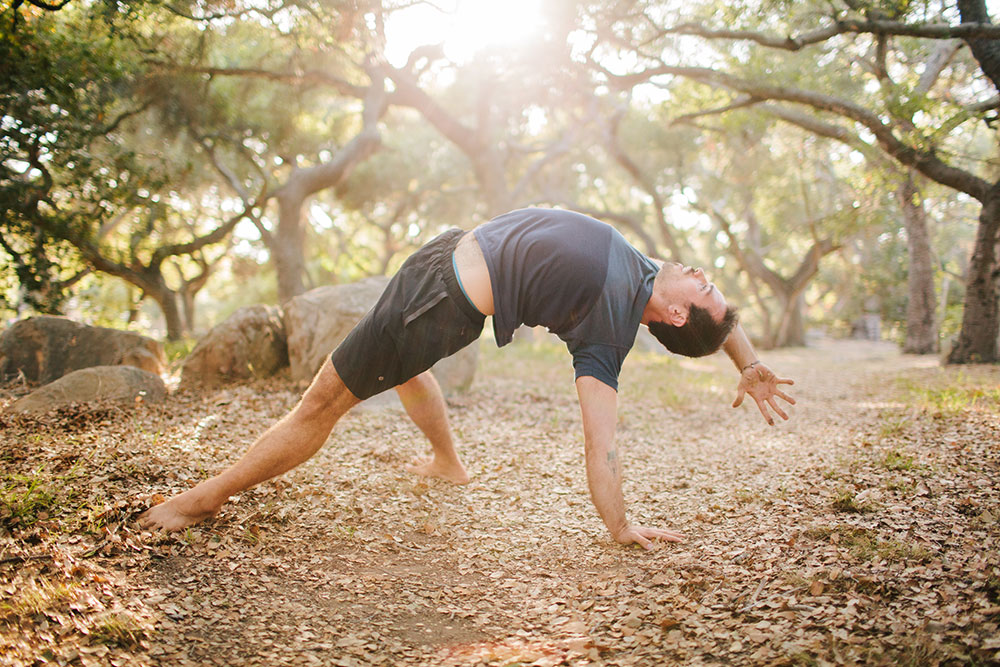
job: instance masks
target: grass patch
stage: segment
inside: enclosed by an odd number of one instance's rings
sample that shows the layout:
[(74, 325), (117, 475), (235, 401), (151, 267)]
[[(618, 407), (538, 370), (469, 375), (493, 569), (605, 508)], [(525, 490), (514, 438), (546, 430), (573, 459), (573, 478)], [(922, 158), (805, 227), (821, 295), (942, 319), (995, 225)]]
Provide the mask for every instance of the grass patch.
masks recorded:
[(58, 505), (57, 493), (52, 487), (51, 478), (45, 479), (40, 470), (31, 475), (14, 474), (6, 477), (0, 482), (0, 527), (9, 528), (17, 525), (28, 526), (39, 520), (43, 520), (54, 514)]
[(879, 435), (880, 439), (886, 439), (901, 436), (905, 431), (909, 418), (905, 416), (895, 415), (885, 415), (883, 421), (879, 427)]
[(974, 410), (1000, 413), (1000, 387), (996, 386), (995, 380), (989, 378), (979, 379), (971, 377), (963, 371), (952, 377), (940, 377), (930, 380), (923, 378), (919, 380), (903, 379), (899, 383), (907, 398), (923, 411), (942, 416), (954, 416), (966, 411)]
[(913, 494), (916, 488), (912, 482), (901, 478), (896, 478), (886, 482), (886, 490), (892, 492), (896, 492), (904, 496), (909, 496)]
[(148, 637), (148, 630), (126, 613), (112, 612), (99, 617), (90, 629), (90, 636), (98, 642), (108, 645), (115, 645), (126, 648), (138, 645), (140, 641)]
[(890, 450), (886, 452), (882, 462), (882, 465), (889, 470), (896, 471), (905, 471), (912, 470), (917, 467), (912, 456), (903, 453), (898, 450)]
[(761, 490), (740, 489), (735, 492), (734, 497), (737, 503), (742, 505), (751, 504), (758, 502), (770, 504), (769, 500)]
[(874, 504), (869, 501), (859, 500), (856, 493), (850, 489), (840, 489), (834, 495), (832, 505), (836, 511), (846, 513), (856, 513), (860, 514), (872, 512), (876, 510)]
[[(684, 362), (667, 355), (633, 348), (622, 370), (620, 388), (621, 406), (652, 405), (665, 409), (677, 408), (708, 401), (716, 403), (723, 394), (730, 392), (735, 396), (736, 381), (732, 377), (717, 372), (714, 366), (697, 360)], [(554, 335), (542, 335), (536, 340), (524, 339), (499, 349), (486, 336), (480, 341), (478, 377), (492, 379), (519, 379), (525, 376), (525, 370), (542, 385), (548, 385), (575, 395), (572, 359), (564, 344)]]
[(30, 618), (37, 616), (47, 611), (58, 609), (67, 603), (74, 597), (76, 585), (71, 584), (53, 583), (43, 579), (39, 582), (33, 581), (16, 592), (10, 600), (0, 603), (0, 617), (11, 616)]
[(883, 560), (890, 562), (928, 562), (934, 558), (933, 552), (924, 547), (907, 543), (894, 538), (882, 539), (875, 530), (839, 525), (809, 528), (805, 533), (806, 536), (814, 539), (825, 540), (846, 548), (852, 557), (860, 561)]
[(170, 365), (181, 361), (187, 357), (193, 349), (197, 342), (197, 338), (184, 338), (179, 340), (163, 342), (164, 352)]
[(61, 474), (54, 474), (40, 467), (29, 473), (11, 473), (0, 476), (0, 527), (10, 530), (16, 527), (26, 528), (39, 521), (63, 515), (77, 496), (77, 490), (69, 483), (80, 475), (85, 459), (79, 457), (68, 470)]

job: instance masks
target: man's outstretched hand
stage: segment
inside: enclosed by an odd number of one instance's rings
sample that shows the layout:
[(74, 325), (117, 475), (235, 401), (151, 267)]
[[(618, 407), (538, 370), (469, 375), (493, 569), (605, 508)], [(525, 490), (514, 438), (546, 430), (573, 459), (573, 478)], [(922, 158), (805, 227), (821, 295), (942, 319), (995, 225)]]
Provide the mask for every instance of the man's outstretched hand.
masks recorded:
[(778, 386), (782, 384), (793, 385), (794, 381), (790, 379), (779, 378), (765, 365), (758, 363), (743, 370), (738, 387), (738, 394), (732, 405), (735, 409), (742, 404), (745, 394), (749, 394), (756, 403), (759, 410), (769, 425), (774, 425), (774, 420), (768, 408), (786, 421), (789, 417), (785, 412), (775, 401), (775, 397), (779, 397), (793, 406), (796, 400), (784, 393)]
[(658, 540), (676, 542), (682, 541), (684, 539), (682, 534), (669, 530), (636, 526), (629, 526), (615, 536), (616, 541), (624, 545), (635, 543), (648, 550), (653, 548), (652, 540)]

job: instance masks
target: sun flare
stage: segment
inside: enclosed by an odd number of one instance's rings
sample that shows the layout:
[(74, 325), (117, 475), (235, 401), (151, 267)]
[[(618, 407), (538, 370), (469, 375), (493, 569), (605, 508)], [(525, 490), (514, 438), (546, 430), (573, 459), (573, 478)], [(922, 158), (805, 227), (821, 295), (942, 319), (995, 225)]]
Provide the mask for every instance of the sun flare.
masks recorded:
[(386, 25), (386, 55), (390, 62), (397, 66), (404, 64), (413, 49), (422, 45), (441, 44), (447, 57), (456, 62), (466, 62), (485, 46), (513, 45), (530, 39), (538, 33), (542, 20), (540, 4), (543, 0), (452, 0), (433, 7), (428, 4), (417, 4), (394, 14)]

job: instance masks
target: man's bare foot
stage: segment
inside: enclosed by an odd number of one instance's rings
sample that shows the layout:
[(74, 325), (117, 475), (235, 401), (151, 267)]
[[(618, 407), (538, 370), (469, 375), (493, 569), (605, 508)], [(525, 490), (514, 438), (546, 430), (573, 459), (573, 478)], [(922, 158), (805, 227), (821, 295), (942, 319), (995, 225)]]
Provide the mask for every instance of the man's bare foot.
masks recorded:
[(441, 463), (433, 457), (428, 459), (422, 459), (405, 466), (406, 471), (422, 476), (439, 478), (456, 484), (463, 485), (469, 483), (470, 477), (464, 467), (459, 461), (449, 465)]
[(160, 529), (171, 531), (181, 530), (189, 526), (200, 522), (216, 514), (221, 508), (221, 504), (215, 505), (208, 501), (205, 490), (199, 485), (147, 510), (138, 518), (140, 526), (153, 530)]

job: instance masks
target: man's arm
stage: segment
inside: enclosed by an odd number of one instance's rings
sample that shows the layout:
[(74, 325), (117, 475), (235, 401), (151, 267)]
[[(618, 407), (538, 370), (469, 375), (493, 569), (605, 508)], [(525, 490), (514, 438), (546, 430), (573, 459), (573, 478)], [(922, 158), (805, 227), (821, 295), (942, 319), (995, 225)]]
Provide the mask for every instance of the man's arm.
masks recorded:
[(605, 525), (616, 541), (623, 544), (637, 543), (647, 549), (652, 548), (651, 540), (681, 541), (682, 535), (673, 531), (635, 526), (631, 526), (626, 517), (624, 501), (621, 486), (621, 465), (614, 442), (617, 413), (617, 391), (594, 377), (581, 376), (576, 381), (583, 421), (587, 477), (592, 500)]
[(733, 408), (741, 406), (745, 394), (750, 394), (768, 424), (773, 426), (774, 420), (767, 407), (787, 421), (788, 416), (775, 401), (776, 396), (793, 405), (797, 401), (780, 390), (779, 384), (794, 384), (794, 380), (777, 377), (773, 371), (759, 361), (753, 348), (741, 325), (737, 324), (722, 347), (741, 374), (737, 397), (733, 404)]

